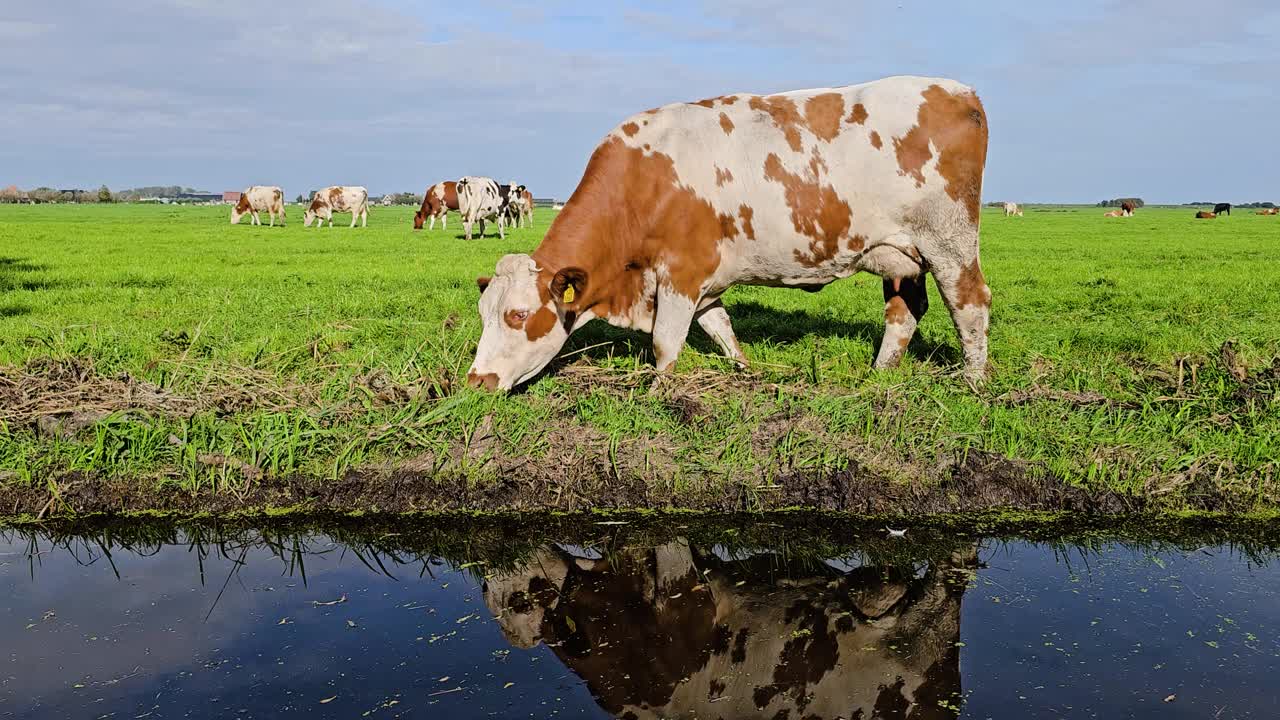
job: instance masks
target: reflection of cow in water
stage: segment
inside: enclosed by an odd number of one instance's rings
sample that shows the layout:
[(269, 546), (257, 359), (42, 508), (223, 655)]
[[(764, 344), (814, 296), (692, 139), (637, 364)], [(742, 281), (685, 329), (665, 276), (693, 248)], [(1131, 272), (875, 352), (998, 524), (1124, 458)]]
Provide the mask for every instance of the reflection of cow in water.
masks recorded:
[(677, 542), (653, 549), (621, 551), (599, 560), (579, 558), (557, 548), (546, 549), (520, 571), (487, 579), (484, 597), (511, 643), (525, 649), (544, 641), (587, 684), (601, 707), (624, 718), (709, 717), (871, 718), (954, 719), (961, 692), (958, 652), (960, 609), (966, 575), (950, 571), (975, 563), (972, 549), (930, 567), (921, 575), (895, 569), (864, 567), (842, 572), (825, 565), (800, 569), (779, 566), (775, 556), (757, 556), (747, 561), (727, 561)]

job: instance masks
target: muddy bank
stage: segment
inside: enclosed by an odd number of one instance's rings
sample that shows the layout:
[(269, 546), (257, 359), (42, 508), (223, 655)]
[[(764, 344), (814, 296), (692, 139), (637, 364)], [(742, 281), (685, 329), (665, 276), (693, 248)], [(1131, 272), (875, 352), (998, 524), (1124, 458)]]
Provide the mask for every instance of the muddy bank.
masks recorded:
[(198, 514), (264, 513), (286, 509), (303, 514), (505, 512), (557, 511), (561, 512), (679, 510), (718, 513), (749, 512), (795, 509), (880, 516), (936, 516), (1000, 511), (1065, 512), (1107, 516), (1193, 510), (1226, 513), (1258, 512), (1258, 500), (1208, 485), (1179, 496), (1177, 505), (1166, 505), (1159, 495), (1142, 497), (1072, 486), (1037, 467), (982, 453), (972, 453), (943, 473), (941, 480), (931, 484), (906, 484), (879, 477), (854, 463), (846, 470), (822, 476), (792, 472), (771, 485), (665, 486), (617, 475), (609, 457), (583, 458), (554, 479), (550, 473), (510, 467), (494, 482), (476, 482), (397, 466), (350, 472), (338, 479), (263, 477), (243, 492), (192, 492), (152, 481), (103, 478), (84, 473), (67, 473), (40, 487), (0, 485), (0, 516), (35, 518), (71, 517), (76, 515), (151, 512)]

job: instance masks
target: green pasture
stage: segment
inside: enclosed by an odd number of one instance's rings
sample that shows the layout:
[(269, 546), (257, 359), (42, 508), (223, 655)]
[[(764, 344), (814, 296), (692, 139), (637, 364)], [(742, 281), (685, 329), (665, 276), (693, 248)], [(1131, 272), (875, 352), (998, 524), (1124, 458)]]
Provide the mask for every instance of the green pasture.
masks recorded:
[[(654, 378), (647, 336), (594, 324), (573, 337), (564, 360), (522, 392), (504, 397), (466, 389), (463, 380), (480, 333), (475, 277), (490, 273), (500, 255), (534, 249), (556, 213), (540, 208), (533, 228), (466, 242), (455, 214), (447, 230), (413, 232), (411, 207), (371, 208), (368, 229), (302, 227), (302, 208), (291, 204), (286, 228), (231, 226), (224, 207), (0, 205), (0, 403), (0, 484), (44, 485), (71, 471), (199, 492), (241, 491), (264, 478), (293, 475), (338, 478), (349, 471), (408, 466), (475, 486), (521, 466), (552, 477), (573, 452), (659, 489), (676, 506), (685, 494), (737, 492), (748, 506), (766, 506), (780, 479), (798, 473), (829, 476), (856, 463), (895, 483), (933, 483), (969, 452), (981, 451), (1025, 463), (1028, 471), (1073, 484), (1159, 498), (1173, 508), (1191, 506), (1209, 488), (1262, 508), (1280, 506), (1280, 404), (1280, 219), (1241, 210), (1233, 217), (1197, 222), (1192, 209), (1144, 209), (1131, 219), (1105, 219), (1101, 208), (1030, 208), (1021, 219), (984, 209), (981, 258), (993, 296), (990, 379), (975, 389), (958, 377), (960, 353), (946, 309), (931, 286), (931, 307), (901, 369), (885, 373), (869, 369), (883, 325), (880, 279), (860, 275), (816, 292), (737, 287), (724, 298), (752, 369), (737, 373), (695, 327), (674, 375)], [(118, 397), (98, 398), (106, 411), (82, 426), (54, 423), (93, 397), (94, 385), (148, 387), (173, 401), (129, 410)]]

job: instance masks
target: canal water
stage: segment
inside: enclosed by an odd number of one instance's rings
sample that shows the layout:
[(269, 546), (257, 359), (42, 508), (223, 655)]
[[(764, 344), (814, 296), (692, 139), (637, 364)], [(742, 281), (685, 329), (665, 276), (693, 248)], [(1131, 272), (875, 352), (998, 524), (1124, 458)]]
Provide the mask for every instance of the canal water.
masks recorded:
[(1280, 570), (1268, 542), (1085, 534), (1074, 538), (996, 538), (919, 529), (897, 538), (877, 529), (808, 529), (772, 524), (644, 527), (600, 520), (569, 529), (511, 527), (281, 529), (129, 526), (70, 531), (0, 530), (0, 718), (579, 718), (1011, 718), (1280, 718)]

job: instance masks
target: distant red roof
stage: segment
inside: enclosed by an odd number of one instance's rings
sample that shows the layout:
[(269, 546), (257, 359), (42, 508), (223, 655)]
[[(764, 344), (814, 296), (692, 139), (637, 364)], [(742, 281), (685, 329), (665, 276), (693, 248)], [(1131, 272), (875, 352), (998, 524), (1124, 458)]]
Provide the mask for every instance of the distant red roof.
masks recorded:
[(240, 198), (242, 193), (239, 191), (224, 191), (222, 195), (223, 202), (238, 202)]

